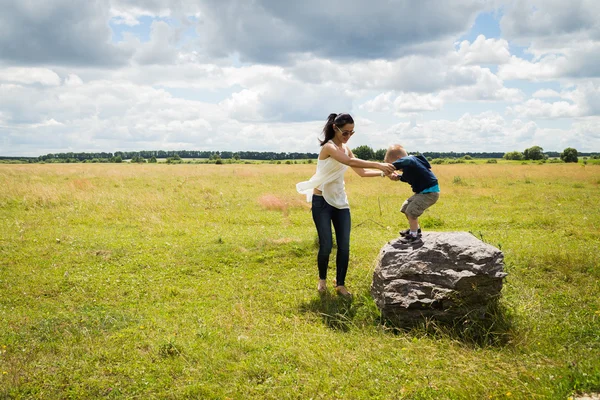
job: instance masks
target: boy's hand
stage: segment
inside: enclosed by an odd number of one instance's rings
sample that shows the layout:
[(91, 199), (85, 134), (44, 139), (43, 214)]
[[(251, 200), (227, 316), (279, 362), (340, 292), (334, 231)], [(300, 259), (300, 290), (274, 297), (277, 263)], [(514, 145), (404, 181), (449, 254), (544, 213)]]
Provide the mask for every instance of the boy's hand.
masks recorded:
[(398, 181), (400, 178), (398, 174), (394, 172), (395, 173), (393, 173), (389, 175), (388, 176), (389, 179), (393, 181)]
[(394, 165), (389, 163), (379, 163), (379, 169), (386, 175), (393, 174), (396, 169)]

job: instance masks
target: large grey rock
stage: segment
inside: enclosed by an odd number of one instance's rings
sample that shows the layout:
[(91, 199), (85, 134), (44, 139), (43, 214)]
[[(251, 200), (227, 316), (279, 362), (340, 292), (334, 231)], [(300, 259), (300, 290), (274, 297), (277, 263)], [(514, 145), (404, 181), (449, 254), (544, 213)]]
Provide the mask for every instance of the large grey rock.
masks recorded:
[(467, 232), (424, 232), (421, 243), (403, 244), (399, 238), (387, 243), (380, 251), (373, 277), (371, 292), (383, 316), (401, 326), (409, 327), (429, 318), (445, 321), (451, 321), (469, 314), (482, 314), (489, 303), (499, 297), (502, 288), (503, 278), (507, 275), (503, 271), (503, 253), (498, 249), (483, 242)]

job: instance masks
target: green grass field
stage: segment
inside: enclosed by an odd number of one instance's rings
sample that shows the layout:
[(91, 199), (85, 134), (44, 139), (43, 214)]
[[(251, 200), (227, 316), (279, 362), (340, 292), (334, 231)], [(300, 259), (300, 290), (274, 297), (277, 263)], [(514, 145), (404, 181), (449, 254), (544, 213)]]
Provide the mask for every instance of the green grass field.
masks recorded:
[(382, 321), (369, 292), (374, 262), (381, 247), (407, 225), (398, 208), (411, 191), (408, 185), (379, 178), (364, 179), (348, 171), (346, 185), (352, 209), (351, 257), (347, 285), (356, 295), (351, 304), (332, 295), (321, 299), (317, 296), (316, 235), (308, 204), (295, 190), (295, 183), (310, 178), (316, 165), (145, 165), (111, 164), (0, 165), (0, 324), (0, 398), (48, 399), (73, 398), (192, 399), (566, 399), (578, 392), (600, 392), (600, 165), (516, 164), (434, 165), (442, 191), (441, 200), (420, 219), (425, 230), (468, 231), (503, 250), (508, 274), (504, 287), (498, 326), (491, 326), (484, 341), (475, 339), (468, 329), (450, 330), (435, 325), (399, 332)]

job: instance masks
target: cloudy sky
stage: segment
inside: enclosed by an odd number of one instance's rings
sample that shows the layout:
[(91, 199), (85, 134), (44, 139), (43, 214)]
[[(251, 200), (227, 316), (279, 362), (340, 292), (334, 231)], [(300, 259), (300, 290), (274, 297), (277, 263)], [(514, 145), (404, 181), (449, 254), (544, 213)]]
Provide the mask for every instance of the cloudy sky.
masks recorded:
[(365, 144), (377, 149), (399, 142), (412, 151), (512, 151), (538, 145), (551, 152), (573, 146), (580, 151), (600, 151), (600, 4), (595, 0), (302, 0), (84, 0), (0, 0), (0, 156), (31, 156), (68, 151), (197, 150), (318, 151), (317, 138), (329, 112), (349, 112), (355, 117), (357, 134), (350, 141), (352, 147)]

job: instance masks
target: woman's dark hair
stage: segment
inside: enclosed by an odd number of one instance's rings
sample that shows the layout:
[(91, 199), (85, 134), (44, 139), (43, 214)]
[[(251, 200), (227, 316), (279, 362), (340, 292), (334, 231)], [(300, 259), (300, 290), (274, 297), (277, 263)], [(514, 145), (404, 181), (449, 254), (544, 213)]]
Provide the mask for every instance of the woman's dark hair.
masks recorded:
[(335, 135), (334, 126), (342, 127), (347, 124), (354, 124), (354, 120), (349, 114), (345, 113), (337, 114), (333, 113), (329, 115), (329, 116), (325, 125), (323, 129), (324, 140), (320, 141), (320, 146), (322, 146), (328, 142), (328, 141), (333, 139)]

